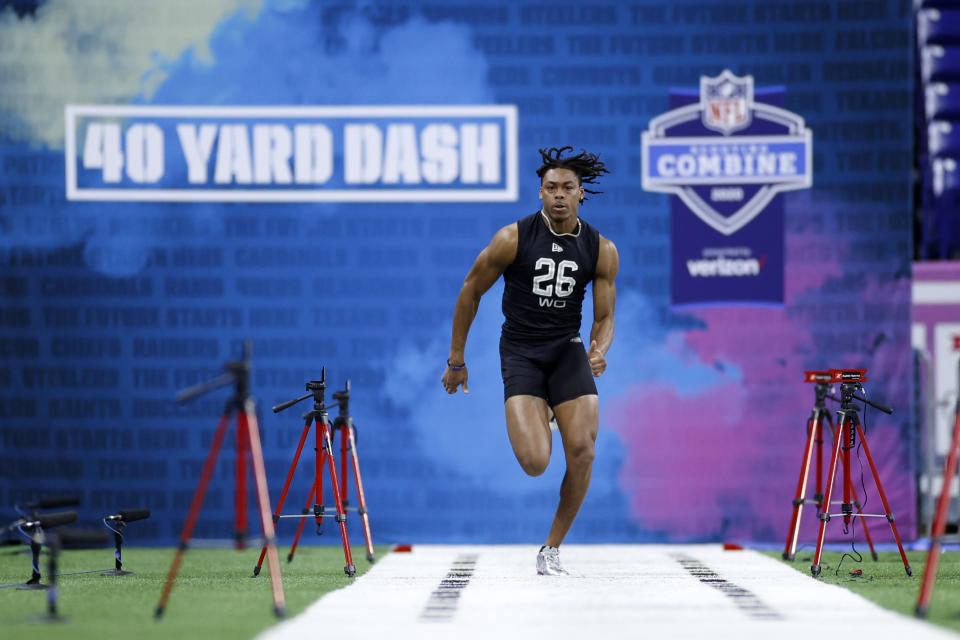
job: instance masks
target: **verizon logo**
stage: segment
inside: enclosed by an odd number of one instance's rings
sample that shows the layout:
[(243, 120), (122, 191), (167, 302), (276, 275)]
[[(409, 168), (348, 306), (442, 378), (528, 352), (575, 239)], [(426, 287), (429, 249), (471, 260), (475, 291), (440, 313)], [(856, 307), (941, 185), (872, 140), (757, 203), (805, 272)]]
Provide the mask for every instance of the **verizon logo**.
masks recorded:
[(726, 258), (722, 257), (694, 260), (687, 260), (688, 271), (691, 277), (742, 277), (759, 275), (764, 259), (749, 258), (741, 259)]

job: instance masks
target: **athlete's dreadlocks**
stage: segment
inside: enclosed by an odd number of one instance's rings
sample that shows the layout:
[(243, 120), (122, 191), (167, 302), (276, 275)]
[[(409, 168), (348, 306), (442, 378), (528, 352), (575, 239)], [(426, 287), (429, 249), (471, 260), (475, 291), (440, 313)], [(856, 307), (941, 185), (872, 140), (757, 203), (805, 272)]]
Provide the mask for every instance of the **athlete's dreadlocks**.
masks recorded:
[[(552, 147), (548, 149), (539, 149), (543, 162), (536, 174), (542, 179), (545, 173), (551, 169), (568, 169), (574, 172), (582, 183), (594, 184), (601, 175), (610, 173), (603, 162), (599, 158), (599, 154), (593, 154), (583, 150), (577, 155), (562, 157), (565, 152), (574, 150), (570, 145), (560, 148)], [(596, 194), (603, 192), (584, 188), (585, 193)]]

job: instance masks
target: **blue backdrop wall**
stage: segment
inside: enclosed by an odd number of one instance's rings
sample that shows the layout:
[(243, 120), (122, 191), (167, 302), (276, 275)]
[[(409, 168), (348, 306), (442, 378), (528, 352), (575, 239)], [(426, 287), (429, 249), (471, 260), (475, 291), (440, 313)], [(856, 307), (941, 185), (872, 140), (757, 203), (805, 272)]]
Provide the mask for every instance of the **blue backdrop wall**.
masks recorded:
[[(0, 10), (0, 513), (13, 518), (13, 503), (74, 489), (82, 494), (81, 517), (90, 523), (117, 508), (150, 507), (154, 517), (138, 525), (130, 541), (168, 543), (179, 533), (226, 391), (178, 406), (175, 391), (219, 374), (222, 362), (239, 356), (243, 339), (253, 340), (253, 391), (259, 400), (269, 482), (275, 503), (302, 427), (295, 409), (275, 416), (266, 407), (296, 396), (325, 368), (333, 389), (350, 379), (375, 542), (478, 541), (539, 543), (549, 527), (563, 470), (559, 440), (547, 474), (528, 479), (513, 458), (504, 428), (498, 356), (500, 283), (484, 298), (467, 346), (471, 394), (448, 397), (438, 384), (447, 352), (454, 299), (469, 265), (498, 228), (538, 209), (537, 147), (570, 145), (599, 153), (613, 171), (580, 210), (621, 252), (616, 338), (600, 381), (601, 423), (592, 487), (570, 541), (781, 540), (785, 534), (813, 395), (803, 369), (867, 366), (870, 394), (897, 408), (893, 416), (868, 416), (870, 443), (905, 538), (915, 536), (909, 331), (913, 75), (911, 3), (905, 0), (686, 2), (336, 2), (74, 3), (51, 1)], [(812, 187), (780, 194), (755, 220), (781, 215), (780, 232), (765, 239), (783, 257), (780, 299), (674, 305), (671, 296), (671, 224), (700, 224), (669, 195), (643, 189), (643, 136), (651, 120), (699, 93), (701, 80), (726, 70), (801, 119), (812, 132)], [(197, 536), (232, 535), (232, 458), (220, 459)], [(306, 462), (296, 476), (287, 511), (300, 510), (313, 477)], [(880, 502), (868, 482), (869, 505)]]

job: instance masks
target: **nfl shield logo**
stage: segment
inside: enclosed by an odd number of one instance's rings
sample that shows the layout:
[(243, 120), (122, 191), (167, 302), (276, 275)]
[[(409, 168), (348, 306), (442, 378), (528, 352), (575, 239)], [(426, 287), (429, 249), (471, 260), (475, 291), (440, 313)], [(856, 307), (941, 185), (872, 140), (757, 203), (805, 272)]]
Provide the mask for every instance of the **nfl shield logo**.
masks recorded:
[(702, 121), (705, 127), (726, 135), (749, 126), (752, 120), (751, 111), (753, 104), (753, 76), (737, 78), (729, 70), (725, 70), (715, 78), (701, 77), (700, 92), (702, 111)]

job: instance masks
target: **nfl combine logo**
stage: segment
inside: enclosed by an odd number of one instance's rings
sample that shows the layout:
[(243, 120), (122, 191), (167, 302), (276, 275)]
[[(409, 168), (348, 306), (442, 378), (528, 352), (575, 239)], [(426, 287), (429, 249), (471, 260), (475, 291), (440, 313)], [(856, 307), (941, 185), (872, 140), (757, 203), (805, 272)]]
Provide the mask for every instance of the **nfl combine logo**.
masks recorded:
[(729, 302), (782, 304), (783, 204), (778, 193), (812, 187), (812, 135), (801, 116), (783, 108), (785, 98), (782, 86), (755, 90), (753, 76), (738, 77), (726, 69), (714, 77), (701, 76), (698, 92), (680, 88), (670, 90), (670, 110), (652, 119), (641, 137), (642, 189), (671, 194), (672, 298), (674, 305)]
[[(772, 104), (755, 102), (752, 76), (736, 77), (727, 69), (714, 78), (701, 77), (699, 101), (667, 112), (653, 119), (642, 136), (642, 186), (644, 190), (675, 194), (708, 225), (726, 236), (734, 233), (755, 218), (778, 193), (812, 186), (812, 139), (802, 117)], [(727, 206), (734, 202), (740, 203), (735, 207)]]

